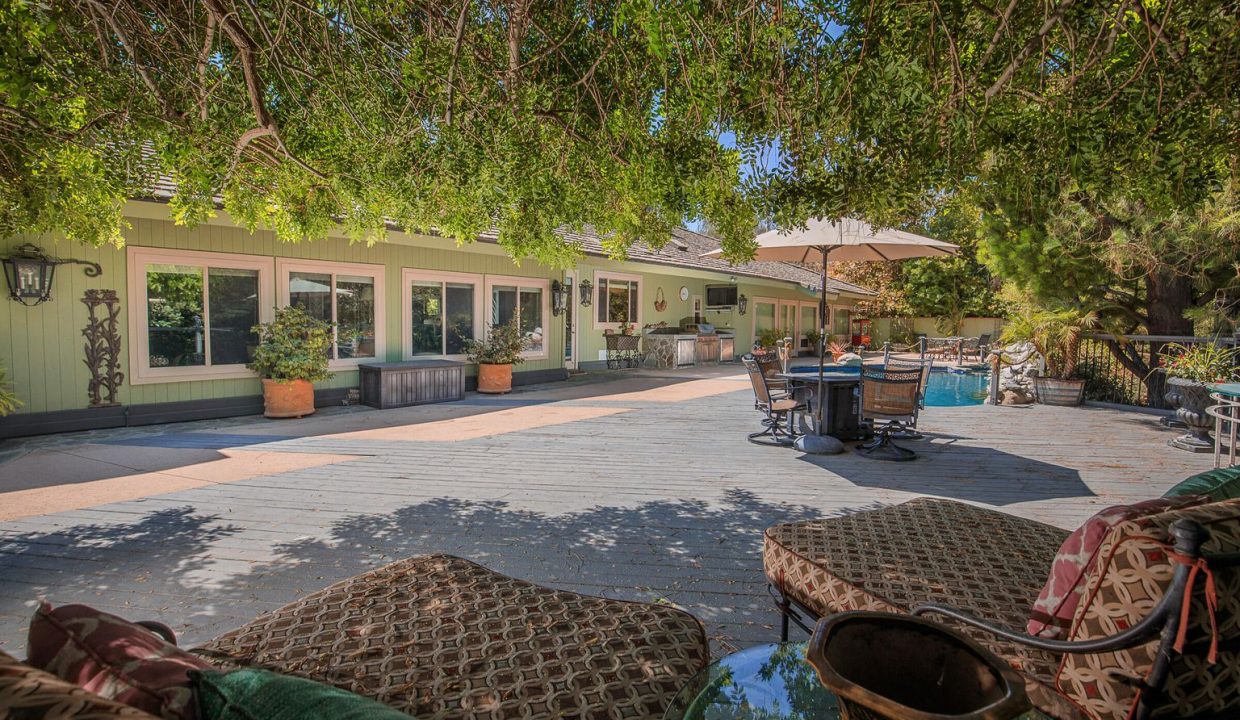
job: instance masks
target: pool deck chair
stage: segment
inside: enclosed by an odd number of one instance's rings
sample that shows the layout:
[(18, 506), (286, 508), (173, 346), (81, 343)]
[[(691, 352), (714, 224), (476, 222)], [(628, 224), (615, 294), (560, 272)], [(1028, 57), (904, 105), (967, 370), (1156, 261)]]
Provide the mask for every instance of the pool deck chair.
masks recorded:
[(916, 458), (916, 452), (893, 443), (893, 436), (906, 431), (916, 419), (921, 391), (923, 368), (896, 369), (870, 366), (862, 368), (862, 419), (883, 422), (875, 427), (875, 437), (872, 441), (855, 447), (855, 453), (875, 459), (897, 461), (909, 461)]
[(917, 405), (912, 419), (905, 428), (893, 436), (899, 439), (921, 439), (922, 435), (917, 430), (918, 421), (920, 410), (925, 408), (925, 402), (931, 374), (935, 359), (928, 357), (924, 359), (898, 359), (889, 361), (884, 367), (893, 370), (900, 370), (917, 371), (921, 373), (921, 380), (917, 400)]

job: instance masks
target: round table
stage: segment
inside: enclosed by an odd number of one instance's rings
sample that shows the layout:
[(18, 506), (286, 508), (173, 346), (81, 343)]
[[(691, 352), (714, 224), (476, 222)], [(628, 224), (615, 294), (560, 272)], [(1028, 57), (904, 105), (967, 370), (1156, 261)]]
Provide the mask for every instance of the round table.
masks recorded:
[(682, 688), (665, 713), (664, 720), (778, 720), (784, 718), (820, 718), (824, 720), (837, 720), (840, 716), (835, 696), (821, 684), (815, 671), (806, 658), (807, 643), (775, 643), (757, 646), (726, 656), (707, 667)]

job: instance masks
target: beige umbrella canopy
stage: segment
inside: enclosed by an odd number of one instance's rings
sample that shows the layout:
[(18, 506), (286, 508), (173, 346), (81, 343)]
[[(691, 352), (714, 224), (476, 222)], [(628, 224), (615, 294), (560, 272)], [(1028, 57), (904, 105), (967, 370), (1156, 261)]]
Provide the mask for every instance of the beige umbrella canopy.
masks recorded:
[[(808, 221), (805, 228), (768, 231), (754, 238), (758, 246), (753, 259), (757, 261), (779, 261), (821, 265), (821, 295), (819, 311), (819, 385), (818, 410), (820, 423), (822, 408), (822, 367), (825, 354), (828, 261), (894, 261), (917, 258), (954, 255), (959, 248), (953, 244), (899, 230), (877, 229), (863, 221), (847, 218), (836, 221), (817, 218)], [(722, 255), (722, 248), (703, 254), (703, 257), (718, 257)]]

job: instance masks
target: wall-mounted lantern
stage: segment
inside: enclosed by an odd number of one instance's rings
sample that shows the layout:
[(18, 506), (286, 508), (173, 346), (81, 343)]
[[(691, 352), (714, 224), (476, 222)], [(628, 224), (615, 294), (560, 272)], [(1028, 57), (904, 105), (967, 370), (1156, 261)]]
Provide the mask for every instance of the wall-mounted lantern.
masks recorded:
[(0, 260), (3, 266), (10, 299), (31, 307), (51, 300), (51, 292), (56, 266), (69, 263), (85, 265), (84, 272), (89, 277), (98, 277), (103, 271), (98, 263), (83, 260), (50, 258), (37, 247), (31, 244), (24, 244), (16, 248), (16, 254)]
[(748, 302), (748, 298), (743, 294), (739, 295), (737, 302), (738, 311), (741, 316), (745, 315), (747, 311)]
[(592, 305), (593, 293), (593, 285), (589, 279), (584, 279), (579, 283), (580, 300), (580, 304), (585, 307), (589, 307)]
[(567, 285), (558, 280), (553, 280), (551, 287), (551, 309), (553, 316), (558, 316), (564, 313), (567, 303), (569, 302), (572, 290), (571, 285)]

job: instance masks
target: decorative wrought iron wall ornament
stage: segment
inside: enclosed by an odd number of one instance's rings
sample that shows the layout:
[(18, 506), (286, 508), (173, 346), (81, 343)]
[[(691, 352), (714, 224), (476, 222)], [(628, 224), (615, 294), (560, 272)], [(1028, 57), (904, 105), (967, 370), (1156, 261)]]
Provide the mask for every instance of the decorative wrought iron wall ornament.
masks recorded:
[(584, 279), (579, 283), (580, 300), (580, 304), (585, 307), (589, 307), (592, 305), (593, 295), (593, 287), (592, 282), (588, 279)]
[[(123, 383), (124, 375), (120, 370), (121, 339), (118, 322), (120, 308), (116, 290), (88, 289), (81, 300), (88, 308), (88, 322), (82, 333), (86, 339), (84, 362), (92, 374), (88, 387), (90, 407), (118, 405), (117, 392)], [(96, 311), (102, 306), (106, 315), (97, 316)], [(102, 389), (107, 389), (106, 402), (102, 397)]]
[(96, 262), (74, 259), (62, 259), (49, 257), (35, 245), (27, 243), (16, 248), (16, 254), (0, 260), (3, 266), (10, 299), (31, 307), (51, 300), (51, 292), (56, 266), (64, 264), (80, 264), (85, 266), (84, 273), (89, 277), (99, 277), (102, 272), (101, 266)]

